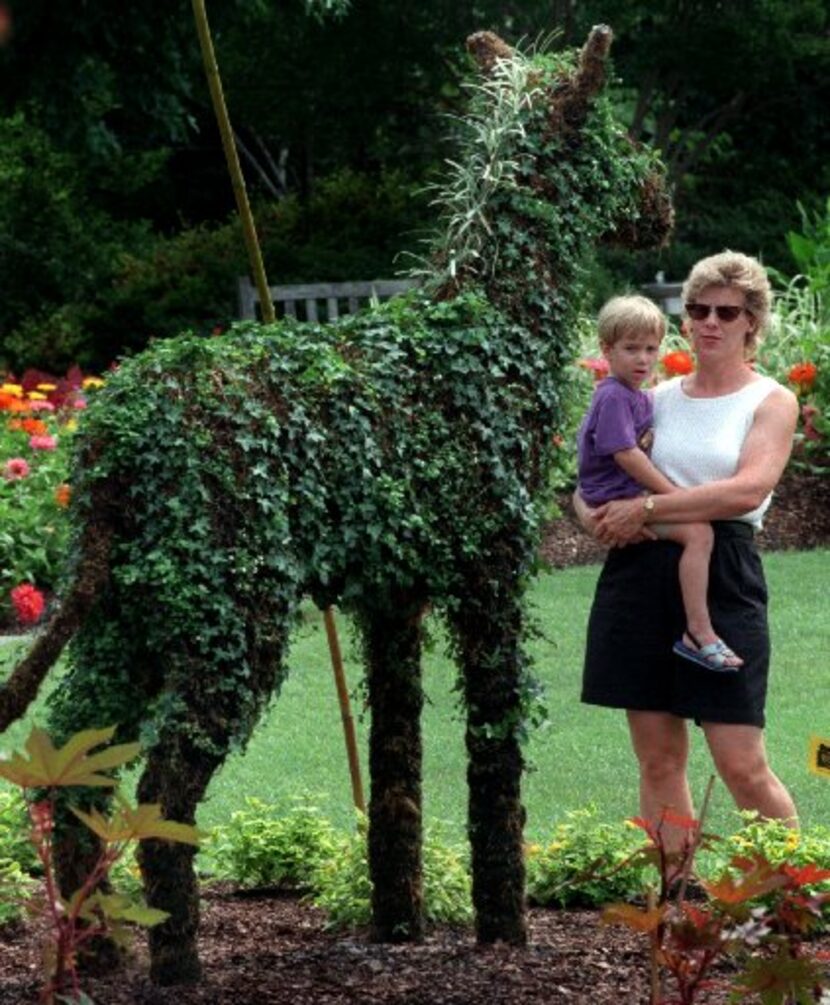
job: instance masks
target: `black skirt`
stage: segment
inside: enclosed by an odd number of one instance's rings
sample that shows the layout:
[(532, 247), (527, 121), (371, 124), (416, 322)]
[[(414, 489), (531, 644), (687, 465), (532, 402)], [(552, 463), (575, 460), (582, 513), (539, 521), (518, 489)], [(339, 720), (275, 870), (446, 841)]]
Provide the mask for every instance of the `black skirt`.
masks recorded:
[(582, 698), (585, 703), (630, 710), (660, 711), (701, 722), (745, 724), (763, 727), (770, 650), (767, 617), (767, 589), (751, 526), (737, 521), (712, 522), (716, 537), (710, 566), (708, 600), (713, 625), (717, 633), (745, 662), (737, 673), (723, 673), (702, 668), (672, 653), (672, 647), (686, 628), (678, 575), (681, 546), (669, 541), (654, 541), (611, 550), (599, 578), (589, 621)]

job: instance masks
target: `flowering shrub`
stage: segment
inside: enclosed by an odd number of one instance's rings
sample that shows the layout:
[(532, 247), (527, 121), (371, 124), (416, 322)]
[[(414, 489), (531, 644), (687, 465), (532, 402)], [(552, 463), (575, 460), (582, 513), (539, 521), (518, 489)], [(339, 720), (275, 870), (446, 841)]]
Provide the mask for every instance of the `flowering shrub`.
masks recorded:
[(0, 558), (0, 622), (30, 625), (38, 622), (45, 609), (45, 593), (53, 591), (58, 568), (67, 544), (67, 523), (64, 512), (72, 496), (67, 477), (71, 441), (79, 410), (85, 408), (87, 395), (102, 382), (97, 378), (85, 378), (78, 368), (73, 368), (61, 379), (30, 369), (18, 382), (10, 375), (0, 381)]

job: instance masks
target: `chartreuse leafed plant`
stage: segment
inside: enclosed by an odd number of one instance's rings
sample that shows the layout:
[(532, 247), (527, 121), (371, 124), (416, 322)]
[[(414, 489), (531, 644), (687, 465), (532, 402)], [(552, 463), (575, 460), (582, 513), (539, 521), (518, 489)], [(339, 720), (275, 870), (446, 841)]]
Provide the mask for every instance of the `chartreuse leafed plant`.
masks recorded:
[(599, 821), (595, 807), (568, 812), (565, 820), (556, 826), (549, 839), (527, 845), (527, 890), (530, 901), (539, 905), (563, 908), (601, 905), (615, 899), (633, 897), (643, 889), (648, 866), (637, 853), (641, 845), (638, 835), (629, 825)]
[[(134, 808), (119, 794), (114, 812), (108, 817), (96, 810), (88, 812), (70, 806), (71, 811), (100, 840), (100, 853), (82, 882), (69, 896), (62, 895), (56, 879), (54, 837), (56, 790), (70, 788), (115, 788), (116, 782), (103, 772), (122, 766), (136, 758), (140, 746), (135, 743), (121, 744), (93, 753), (114, 736), (115, 728), (81, 731), (56, 750), (46, 732), (35, 727), (24, 745), (28, 756), (17, 754), (0, 763), (0, 777), (20, 787), (26, 799), (31, 825), (29, 836), (42, 874), (40, 898), (28, 906), (37, 908), (44, 919), (49, 940), (44, 953), (46, 973), (40, 1000), (45, 1003), (82, 1000), (78, 972), (79, 958), (92, 940), (106, 935), (119, 945), (129, 939), (125, 923), (155, 926), (166, 918), (165, 913), (118, 893), (106, 892), (106, 881), (112, 868), (131, 843), (150, 840), (198, 844), (198, 831), (191, 825), (164, 820), (158, 805), (140, 804)], [(3, 901), (27, 891), (16, 873), (0, 868), (0, 884), (11, 878), (13, 889), (2, 889)]]
[[(640, 856), (655, 867), (658, 892), (648, 898), (645, 908), (624, 902), (606, 906), (602, 918), (607, 923), (624, 925), (645, 935), (650, 942), (652, 971), (652, 1005), (692, 1005), (709, 989), (729, 985), (733, 1001), (756, 996), (765, 1005), (808, 1005), (822, 1000), (830, 985), (830, 969), (810, 950), (809, 935), (820, 927), (822, 910), (830, 900), (827, 884), (830, 871), (813, 864), (795, 865), (784, 859), (772, 862), (758, 845), (774, 843), (756, 833), (742, 852), (732, 856), (720, 877), (702, 881), (705, 900), (692, 902), (685, 898), (697, 849), (711, 847), (719, 839), (701, 832), (699, 822), (665, 810), (656, 823), (639, 818), (633, 821), (648, 837)], [(713, 976), (713, 967), (727, 956), (736, 965), (738, 975), (728, 980)], [(680, 831), (684, 835), (680, 849), (675, 851), (665, 838)], [(671, 985), (666, 991), (663, 979), (667, 974)]]
[[(286, 653), (302, 596), (350, 610), (361, 635), (371, 716), (368, 852), (374, 939), (419, 940), (425, 919), (422, 843), (422, 615), (427, 604), (448, 620), (466, 714), (472, 887), (478, 941), (526, 941), (521, 750), (538, 694), (525, 649), (525, 594), (536, 560), (557, 431), (568, 389), (563, 370), (573, 355), (585, 254), (601, 241), (632, 248), (657, 245), (667, 237), (673, 220), (662, 167), (653, 154), (631, 143), (603, 92), (612, 32), (597, 26), (582, 51), (519, 53), (490, 33), (477, 33), (467, 43), (479, 68), (454, 160), (468, 172), (451, 171), (438, 196), (444, 217), (421, 288), (410, 295), (330, 325), (243, 323), (218, 338), (165, 338), (119, 366), (92, 402), (75, 439), (70, 583), (52, 620), (0, 692), (0, 730), (24, 711), (64, 643), (71, 637), (71, 669), (51, 700), (51, 728), (61, 740), (82, 726), (117, 721), (123, 738), (141, 738), (148, 752), (138, 797), (188, 821), (229, 751), (243, 747), (285, 674)], [(164, 984), (198, 980), (198, 890), (189, 849), (153, 844), (140, 852), (149, 903), (171, 917), (150, 931), (151, 979)], [(62, 885), (72, 889), (84, 855), (63, 855)], [(61, 839), (75, 849), (71, 827)]]
[(246, 808), (233, 812), (228, 823), (213, 829), (204, 852), (205, 864), (208, 872), (218, 877), (230, 879), (243, 886), (274, 886), (289, 890), (307, 890), (313, 888), (316, 872), (326, 863), (338, 857), (343, 842), (331, 824), (309, 800), (301, 799), (289, 807), (272, 805), (250, 797), (245, 800)]
[[(277, 806), (249, 797), (244, 810), (234, 812), (227, 824), (213, 829), (203, 851), (203, 865), (209, 876), (230, 880), (243, 886), (275, 886), (284, 890), (305, 892), (312, 902), (326, 911), (332, 928), (351, 928), (368, 925), (371, 920), (371, 883), (368, 864), (366, 818), (361, 816), (352, 836), (336, 829), (307, 798), (298, 799), (293, 806)], [(427, 826), (424, 847), (424, 910), (427, 923), (468, 924), (472, 918), (471, 887), (467, 855), (445, 840), (439, 825)]]
[[(371, 901), (372, 888), (368, 858), (367, 821), (362, 817), (355, 833), (350, 836), (341, 836), (337, 856), (321, 863), (315, 875), (310, 900), (328, 913), (328, 926), (338, 929), (368, 926), (372, 920)], [(460, 925), (469, 923), (472, 919), (471, 884), (468, 859), (463, 851), (444, 841), (439, 827), (426, 828), (423, 851), (424, 893), (424, 914), (426, 923)]]

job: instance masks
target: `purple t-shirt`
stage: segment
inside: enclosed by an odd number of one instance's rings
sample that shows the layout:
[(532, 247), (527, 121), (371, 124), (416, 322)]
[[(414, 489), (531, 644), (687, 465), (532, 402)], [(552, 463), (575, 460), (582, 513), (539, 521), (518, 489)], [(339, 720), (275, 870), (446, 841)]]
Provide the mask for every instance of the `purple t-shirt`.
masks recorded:
[(634, 390), (613, 377), (608, 377), (597, 386), (589, 409), (578, 432), (578, 477), (580, 494), (589, 505), (597, 505), (615, 499), (632, 497), (644, 492), (643, 486), (616, 464), (612, 455), (616, 452), (638, 446), (649, 453), (654, 410), (651, 396), (642, 390)]

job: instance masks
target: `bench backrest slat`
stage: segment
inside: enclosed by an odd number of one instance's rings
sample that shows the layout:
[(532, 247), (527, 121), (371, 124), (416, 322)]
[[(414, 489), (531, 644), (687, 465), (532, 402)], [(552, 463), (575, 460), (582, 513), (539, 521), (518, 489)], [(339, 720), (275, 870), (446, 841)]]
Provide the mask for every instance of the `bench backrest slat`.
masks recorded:
[[(376, 300), (384, 300), (408, 291), (416, 285), (416, 281), (409, 279), (384, 280), (332, 283), (278, 285), (269, 288), (278, 316), (286, 316), (303, 320), (329, 322), (337, 319), (341, 314), (354, 312)], [(238, 284), (239, 316), (244, 319), (254, 319), (258, 316), (257, 307), (259, 300), (258, 291), (248, 277), (240, 277)], [(303, 318), (298, 311), (298, 304), (302, 305)]]

